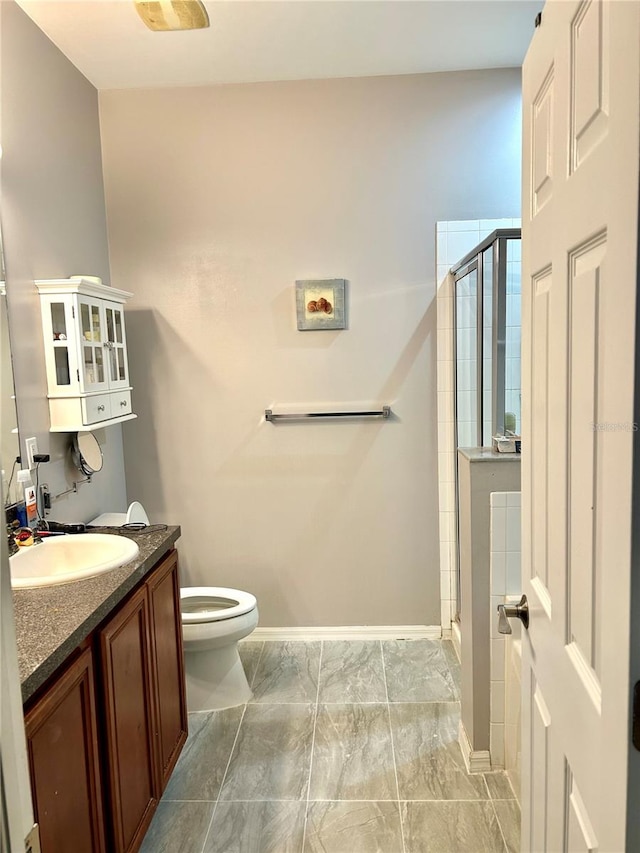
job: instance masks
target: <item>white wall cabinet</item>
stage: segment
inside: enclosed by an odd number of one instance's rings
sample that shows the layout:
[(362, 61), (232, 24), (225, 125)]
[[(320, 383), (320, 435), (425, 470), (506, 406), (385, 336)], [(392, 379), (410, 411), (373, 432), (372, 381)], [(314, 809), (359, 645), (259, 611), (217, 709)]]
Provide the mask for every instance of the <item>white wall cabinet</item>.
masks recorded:
[(40, 280), (35, 283), (40, 294), (51, 426), (52, 432), (84, 431), (125, 421), (137, 417), (132, 413), (124, 315), (124, 304), (133, 294), (104, 285), (96, 278), (74, 277), (60, 280)]

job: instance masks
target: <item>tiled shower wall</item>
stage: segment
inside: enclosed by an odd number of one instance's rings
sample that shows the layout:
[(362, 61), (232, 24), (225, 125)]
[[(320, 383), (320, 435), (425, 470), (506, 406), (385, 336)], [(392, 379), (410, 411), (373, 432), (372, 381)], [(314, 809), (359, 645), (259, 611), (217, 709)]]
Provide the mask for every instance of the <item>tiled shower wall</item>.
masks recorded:
[[(504, 768), (506, 764), (506, 754), (505, 725), (507, 716), (506, 689), (507, 672), (506, 667), (511, 662), (507, 660), (507, 644), (510, 652), (512, 645), (507, 643), (507, 635), (498, 633), (498, 621), (497, 606), (507, 601), (518, 600), (521, 593), (521, 492), (493, 492), (490, 497), (491, 552), (490, 557), (490, 619), (491, 641), (490, 676), (490, 747), (492, 767)], [(511, 638), (520, 639), (520, 621), (510, 620), (512, 631)], [(511, 696), (510, 717), (514, 718), (513, 696)]]
[(497, 219), (493, 220), (470, 220), (437, 222), (436, 241), (437, 280), (439, 284), (437, 295), (437, 350), (439, 485), (441, 605), (441, 622), (444, 637), (450, 637), (450, 625), (456, 614), (457, 584), (457, 516), (455, 490), (456, 468), (455, 460), (454, 391), (453, 277), (448, 274), (449, 269), (493, 231), (499, 228), (520, 227), (520, 219)]

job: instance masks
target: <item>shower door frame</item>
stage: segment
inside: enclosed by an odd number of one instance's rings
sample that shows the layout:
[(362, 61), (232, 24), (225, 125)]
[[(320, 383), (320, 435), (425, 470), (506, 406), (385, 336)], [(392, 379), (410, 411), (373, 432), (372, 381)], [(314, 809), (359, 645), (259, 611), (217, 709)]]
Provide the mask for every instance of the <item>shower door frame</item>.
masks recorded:
[[(521, 228), (496, 229), (468, 253), (450, 270), (453, 277), (453, 354), (454, 358), (453, 381), (455, 478), (455, 507), (456, 539), (459, 543), (458, 440), (457, 336), (458, 331), (457, 316), (457, 283), (472, 271), (477, 270), (476, 302), (477, 306), (476, 325), (476, 380), (477, 398), (476, 403), (477, 447), (490, 446), (482, 444), (484, 425), (483, 352), (484, 310), (484, 254), (489, 248), (493, 251), (491, 284), (492, 294), (492, 435), (504, 433), (506, 322), (507, 247), (509, 240), (521, 239)], [(454, 620), (459, 622), (461, 606), (459, 548), (456, 548), (456, 608)]]

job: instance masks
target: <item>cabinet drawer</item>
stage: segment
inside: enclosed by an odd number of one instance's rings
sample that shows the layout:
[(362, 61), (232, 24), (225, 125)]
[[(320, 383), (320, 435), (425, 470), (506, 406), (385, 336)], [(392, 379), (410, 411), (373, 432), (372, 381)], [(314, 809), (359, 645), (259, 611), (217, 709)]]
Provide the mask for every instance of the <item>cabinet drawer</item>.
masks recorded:
[(82, 420), (84, 424), (91, 424), (114, 417), (111, 410), (111, 395), (106, 394), (104, 395), (98, 395), (87, 397), (82, 399)]
[(111, 400), (110, 405), (111, 417), (114, 418), (131, 414), (132, 410), (131, 399), (131, 392), (127, 390), (110, 393), (110, 398)]

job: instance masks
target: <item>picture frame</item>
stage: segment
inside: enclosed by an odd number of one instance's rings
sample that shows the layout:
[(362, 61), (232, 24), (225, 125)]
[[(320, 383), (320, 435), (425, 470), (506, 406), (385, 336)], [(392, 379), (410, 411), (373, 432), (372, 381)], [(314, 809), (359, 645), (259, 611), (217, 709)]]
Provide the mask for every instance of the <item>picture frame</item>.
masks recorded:
[(297, 328), (301, 331), (334, 330), (347, 329), (346, 304), (346, 279), (329, 279), (327, 280), (296, 280), (296, 300)]

